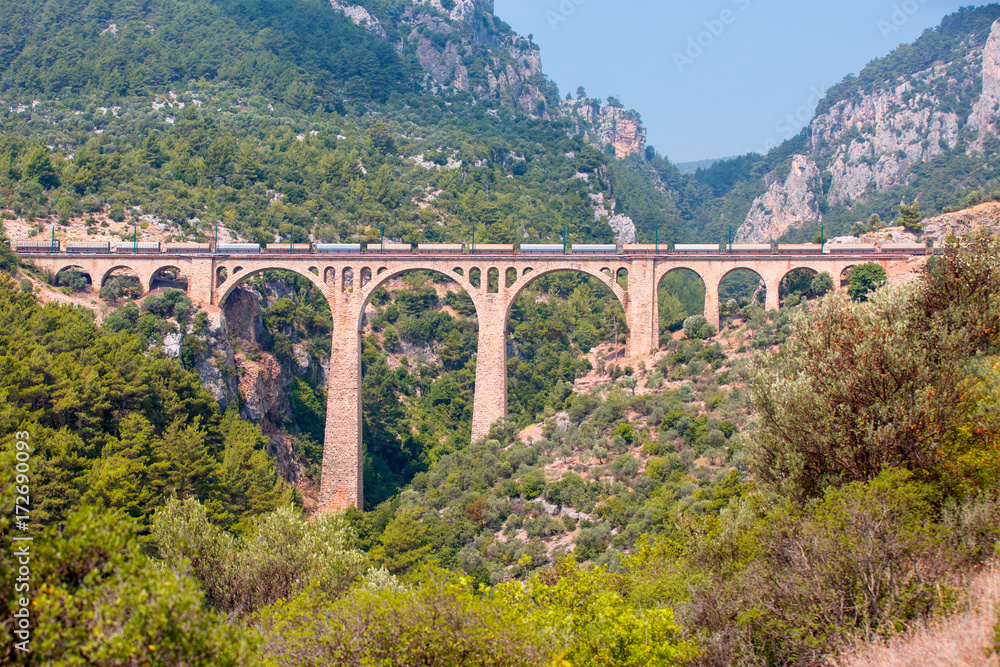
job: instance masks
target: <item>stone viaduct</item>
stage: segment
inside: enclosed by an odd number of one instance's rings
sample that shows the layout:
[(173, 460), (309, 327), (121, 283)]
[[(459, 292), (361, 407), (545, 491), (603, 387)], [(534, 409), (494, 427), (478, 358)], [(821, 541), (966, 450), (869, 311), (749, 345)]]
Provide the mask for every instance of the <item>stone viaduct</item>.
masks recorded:
[[(73, 266), (87, 274), (98, 289), (119, 269), (138, 277), (147, 291), (163, 269), (174, 269), (188, 280), (188, 295), (195, 301), (220, 307), (239, 284), (262, 271), (289, 270), (310, 279), (330, 303), (333, 324), (320, 504), (329, 510), (363, 503), (360, 350), (364, 310), (376, 289), (390, 279), (411, 270), (435, 271), (453, 280), (468, 293), (475, 305), (479, 328), (472, 429), (473, 440), (485, 435), (493, 422), (506, 415), (507, 386), (506, 329), (511, 306), (519, 293), (537, 277), (557, 271), (578, 271), (597, 278), (621, 301), (629, 329), (628, 356), (642, 356), (658, 348), (659, 326), (657, 288), (664, 275), (683, 268), (700, 275), (706, 287), (705, 315), (715, 326), (719, 324), (719, 284), (728, 273), (745, 268), (758, 274), (766, 286), (766, 308), (778, 308), (779, 284), (790, 271), (801, 268), (830, 273), (836, 285), (846, 268), (872, 260), (886, 266), (908, 261), (906, 257), (873, 254), (860, 256), (828, 255), (777, 256), (771, 255), (634, 256), (626, 255), (594, 257), (559, 256), (415, 255), (201, 255), (190, 254), (88, 255), (55, 253), (31, 255), (34, 265), (55, 275)], [(624, 289), (617, 278), (628, 275)]]

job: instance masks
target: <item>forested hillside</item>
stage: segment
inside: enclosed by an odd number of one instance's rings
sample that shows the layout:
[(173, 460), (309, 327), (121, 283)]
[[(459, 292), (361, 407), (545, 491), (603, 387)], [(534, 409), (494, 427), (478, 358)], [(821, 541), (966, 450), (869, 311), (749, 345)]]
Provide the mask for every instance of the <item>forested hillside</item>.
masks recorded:
[[(573, 272), (540, 277), (514, 303), (507, 326), (509, 411), (480, 441), (469, 441), (478, 329), (474, 305), (453, 281), (429, 271), (403, 274), (375, 293), (361, 323), (365, 507), (324, 514), (312, 513), (319, 479), (333, 320), (324, 296), (303, 277), (270, 270), (243, 282), (221, 308), (191, 302), (181, 273), (170, 272), (150, 288), (122, 270), (101, 286), (77, 270), (50, 277), (18, 259), (0, 238), (0, 580), (14, 581), (20, 565), (7, 537), (32, 537), (30, 588), (4, 587), (0, 663), (79, 664), (824, 665), (859, 642), (878, 641), (964, 607), (969, 575), (992, 562), (1000, 534), (997, 410), (1000, 285), (994, 236), (958, 237), (906, 284), (888, 287), (882, 266), (858, 267), (838, 292), (840, 276), (793, 271), (779, 287), (780, 309), (765, 312), (756, 274), (730, 274), (720, 287), (721, 327), (705, 319), (703, 283), (689, 271), (671, 272), (659, 284), (660, 349), (640, 358), (626, 358), (624, 309), (604, 284)], [(830, 231), (874, 210), (888, 221), (904, 198), (906, 216), (990, 197), (994, 179), (988, 114), (975, 116), (976, 76), (998, 7), (968, 9), (831, 91), (811, 128), (767, 154), (727, 159), (685, 176), (645, 141), (636, 117), (616, 100), (566, 99), (542, 75), (537, 47), (494, 16), (489, 0), (371, 0), (354, 5), (316, 0), (10, 0), (0, 10), (0, 216), (17, 237), (180, 240), (339, 241), (471, 242), (570, 241), (612, 242), (611, 216), (630, 215), (642, 241), (721, 241), (765, 200), (801, 171)], [(870, 137), (905, 136), (854, 122), (872, 96), (893, 85), (908, 113), (983, 119), (984, 135), (910, 136), (890, 153), (904, 180), (839, 199), (851, 170), (886, 164)], [(16, 610), (30, 606), (32, 657), (15, 651)], [(809, 224), (782, 233), (810, 236)], [(26, 503), (31, 520), (13, 520)]]

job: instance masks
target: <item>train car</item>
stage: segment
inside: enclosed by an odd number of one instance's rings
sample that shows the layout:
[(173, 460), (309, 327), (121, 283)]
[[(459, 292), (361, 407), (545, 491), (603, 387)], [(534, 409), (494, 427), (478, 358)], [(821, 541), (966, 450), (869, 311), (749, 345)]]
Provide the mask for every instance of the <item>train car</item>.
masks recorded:
[(152, 254), (161, 252), (160, 242), (126, 242), (118, 243), (115, 250), (116, 254)]
[(729, 254), (736, 255), (771, 255), (772, 251), (771, 244), (730, 244), (728, 247)]
[(254, 243), (218, 243), (216, 246), (216, 253), (221, 254), (260, 254), (261, 250), (260, 244)]
[(837, 244), (827, 244), (824, 246), (823, 253), (833, 255), (846, 255), (851, 256), (875, 254), (878, 250), (873, 243), (861, 244), (835, 243)]
[(544, 256), (561, 256), (565, 254), (565, 248), (563, 244), (520, 244), (519, 255)]
[(881, 254), (915, 256), (927, 255), (927, 248), (926, 244), (918, 243), (886, 243), (881, 246)]
[(624, 244), (622, 247), (622, 253), (626, 255), (639, 256), (654, 256), (658, 254), (667, 254), (669, 251), (669, 244)]
[(369, 242), (367, 245), (367, 254), (376, 255), (381, 254), (390, 255), (412, 254), (413, 250), (412, 244), (404, 243), (387, 243)]
[(210, 244), (206, 243), (166, 243), (163, 252), (170, 254), (211, 254), (212, 250)]
[(688, 255), (699, 255), (720, 254), (720, 244), (674, 244), (673, 254)]
[(44, 241), (17, 241), (15, 249), (17, 253), (58, 253), (60, 250), (60, 242), (53, 240), (48, 240)]
[(111, 252), (110, 242), (79, 242), (67, 241), (66, 253), (94, 254), (109, 253)]
[(268, 254), (310, 254), (312, 250), (311, 244), (307, 243), (275, 243), (275, 244), (266, 244), (265, 251)]
[(471, 254), (491, 256), (503, 256), (514, 255), (514, 246), (511, 244), (476, 244), (472, 249)]
[(317, 243), (315, 246), (315, 252), (319, 254), (338, 255), (358, 255), (362, 253), (361, 244), (357, 243)]
[(416, 251), (418, 255), (461, 255), (464, 251), (464, 244), (418, 244)]
[(777, 255), (818, 255), (822, 254), (822, 246), (819, 244), (813, 244), (779, 244), (777, 247)]
[(614, 244), (572, 244), (572, 254), (580, 256), (605, 256), (617, 254), (617, 246)]

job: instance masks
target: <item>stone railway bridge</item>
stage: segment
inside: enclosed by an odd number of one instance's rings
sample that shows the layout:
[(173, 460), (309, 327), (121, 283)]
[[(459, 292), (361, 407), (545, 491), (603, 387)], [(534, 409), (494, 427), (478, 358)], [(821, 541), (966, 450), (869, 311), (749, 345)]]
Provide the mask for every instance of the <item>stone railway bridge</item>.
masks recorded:
[[(333, 323), (320, 503), (327, 510), (363, 503), (361, 387), (360, 350), (364, 310), (376, 289), (392, 278), (413, 270), (437, 272), (455, 281), (471, 297), (476, 309), (479, 330), (473, 410), (472, 439), (483, 437), (493, 422), (506, 415), (507, 387), (506, 328), (511, 306), (520, 292), (539, 276), (559, 271), (577, 271), (597, 278), (620, 300), (630, 331), (627, 346), (629, 356), (642, 356), (658, 348), (659, 328), (657, 286), (670, 271), (688, 269), (701, 277), (706, 287), (705, 316), (712, 324), (719, 325), (719, 284), (726, 275), (739, 269), (756, 272), (766, 286), (766, 309), (778, 308), (779, 284), (788, 273), (798, 268), (829, 272), (836, 283), (846, 269), (871, 260), (887, 267), (907, 262), (906, 256), (866, 255), (739, 256), (727, 255), (606, 256), (368, 255), (227, 255), (163, 254), (132, 255), (51, 253), (31, 256), (36, 266), (55, 275), (74, 266), (88, 275), (97, 289), (121, 269), (137, 276), (147, 291), (164, 269), (172, 269), (188, 279), (188, 295), (196, 302), (222, 307), (229, 294), (244, 281), (266, 270), (288, 270), (308, 278), (329, 301)], [(627, 287), (623, 289), (616, 278), (627, 274)]]

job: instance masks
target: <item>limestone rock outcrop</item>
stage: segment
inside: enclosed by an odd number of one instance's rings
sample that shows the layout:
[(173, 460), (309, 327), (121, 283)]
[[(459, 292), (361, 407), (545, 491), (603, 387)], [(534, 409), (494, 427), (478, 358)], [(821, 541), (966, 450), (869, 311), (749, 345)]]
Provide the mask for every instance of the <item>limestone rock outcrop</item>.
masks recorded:
[(631, 218), (622, 214), (617, 214), (608, 221), (609, 225), (615, 233), (616, 243), (621, 244), (635, 244), (637, 238), (635, 224)]
[(814, 185), (820, 174), (815, 164), (805, 155), (794, 155), (788, 177), (782, 182), (771, 182), (766, 193), (755, 199), (744, 223), (737, 231), (735, 243), (762, 243), (776, 238), (785, 232), (793, 224), (800, 221), (817, 219), (816, 198), (812, 190)]
[[(417, 0), (403, 9), (398, 19), (398, 40), (393, 44), (400, 53), (414, 53), (426, 75), (427, 87), (448, 87), (470, 92), (480, 98), (494, 99), (511, 108), (516, 108), (530, 116), (543, 117), (547, 114), (544, 80), (538, 46), (518, 36), (494, 17), (494, 0), (456, 0), (445, 5), (441, 0)], [(331, 6), (380, 39), (390, 40), (389, 34), (375, 16), (361, 5), (330, 0)], [(490, 49), (489, 57), (468, 62), (477, 45)]]
[(330, 0), (330, 4), (334, 9), (342, 12), (356, 24), (362, 26), (370, 33), (376, 37), (383, 39), (388, 39), (387, 34), (378, 19), (370, 14), (365, 8), (359, 5), (351, 5), (342, 3), (338, 0)]
[(974, 106), (969, 118), (969, 126), (976, 129), (980, 134), (974, 145), (976, 149), (981, 150), (982, 140), (985, 134), (997, 134), (997, 120), (1000, 115), (1000, 20), (992, 25), (991, 32), (983, 51), (982, 62), (982, 94)]
[(602, 106), (599, 100), (584, 98), (577, 100), (567, 100), (561, 104), (560, 114), (575, 122), (575, 131), (584, 134), (590, 142), (602, 148), (607, 145), (614, 145), (616, 157), (623, 158), (633, 155), (645, 155), (646, 129), (642, 124), (640, 116), (636, 111), (617, 106)]

